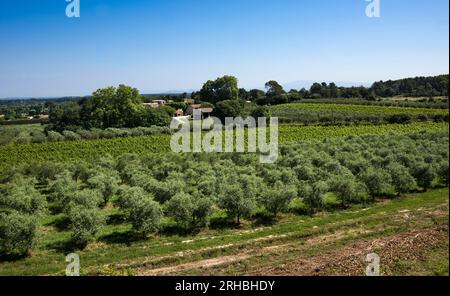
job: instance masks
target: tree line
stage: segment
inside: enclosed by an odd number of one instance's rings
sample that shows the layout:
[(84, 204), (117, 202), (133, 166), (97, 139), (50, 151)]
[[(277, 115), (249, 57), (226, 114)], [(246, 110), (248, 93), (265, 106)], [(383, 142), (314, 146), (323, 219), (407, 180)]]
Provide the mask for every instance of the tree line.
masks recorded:
[(375, 82), (372, 86), (368, 88), (363, 86), (355, 87), (340, 87), (332, 82), (313, 83), (309, 90), (303, 88), (299, 90), (292, 89), (287, 91), (276, 81), (272, 80), (265, 83), (265, 91), (258, 89), (247, 90), (243, 88), (239, 88), (237, 78), (232, 76), (226, 76), (206, 82), (200, 91), (192, 93), (191, 97), (199, 101), (204, 101), (214, 103), (226, 100), (235, 100), (240, 99), (244, 101), (251, 101), (261, 105), (283, 104), (304, 99), (330, 99), (349, 98), (372, 99), (398, 96), (407, 97), (427, 97), (448, 96), (448, 75), (440, 75), (432, 77), (419, 77)]
[[(225, 76), (212, 80), (207, 81), (200, 91), (191, 93), (191, 99), (196, 102), (215, 109), (215, 115), (219, 117), (234, 117), (245, 114), (245, 102), (252, 102), (260, 106), (275, 105), (311, 99), (342, 99), (340, 98), (374, 100), (380, 97), (405, 96), (410, 97), (425, 96), (429, 97), (440, 96), (448, 96), (448, 74), (432, 77), (421, 77), (376, 82), (370, 88), (362, 87), (339, 87), (334, 83), (314, 83), (309, 90), (304, 89), (287, 91), (276, 81), (272, 80), (265, 83), (265, 91), (258, 89), (247, 90), (238, 86), (238, 78), (231, 76)], [(47, 103), (27, 112), (31, 114), (44, 111), (49, 113), (50, 124), (47, 130), (54, 130), (58, 131), (99, 128), (128, 128), (158, 126), (168, 126), (177, 108), (186, 110), (189, 105), (183, 102), (187, 99), (187, 94), (150, 96), (146, 95), (141, 95), (137, 89), (124, 85), (120, 85), (116, 88), (110, 87), (96, 90), (91, 96), (83, 98), (77, 101), (70, 100), (66, 103)], [(174, 101), (173, 106), (163, 106), (159, 108), (145, 108), (143, 103), (156, 98)], [(263, 109), (258, 109), (257, 113), (268, 113)], [(2, 112), (10, 113), (8, 108)], [(15, 108), (22, 110), (20, 106)]]

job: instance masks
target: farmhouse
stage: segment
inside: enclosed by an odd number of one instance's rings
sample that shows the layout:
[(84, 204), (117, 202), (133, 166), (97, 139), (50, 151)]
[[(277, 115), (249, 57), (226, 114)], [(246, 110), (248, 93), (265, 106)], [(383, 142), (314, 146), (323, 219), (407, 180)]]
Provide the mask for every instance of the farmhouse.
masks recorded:
[(188, 116), (192, 117), (194, 112), (194, 110), (199, 110), (201, 111), (202, 119), (209, 118), (213, 112), (213, 108), (202, 108), (202, 105), (200, 104), (193, 104), (187, 109), (186, 114), (186, 116)]
[(159, 106), (159, 104), (155, 103), (143, 103), (144, 107), (149, 108), (158, 108)]
[(148, 103), (143, 103), (144, 107), (149, 108), (158, 108), (158, 107), (166, 105), (167, 102), (164, 100), (154, 100)]
[(154, 100), (151, 102), (156, 103), (161, 106), (161, 105), (165, 105), (167, 102), (164, 100)]

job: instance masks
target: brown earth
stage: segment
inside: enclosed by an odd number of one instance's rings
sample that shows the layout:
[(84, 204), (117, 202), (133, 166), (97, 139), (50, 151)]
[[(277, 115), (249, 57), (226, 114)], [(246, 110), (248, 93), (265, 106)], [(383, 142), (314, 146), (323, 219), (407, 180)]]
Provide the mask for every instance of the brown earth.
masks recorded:
[(446, 244), (448, 250), (448, 243), (449, 237), (448, 230), (448, 226), (440, 226), (438, 227), (420, 230), (367, 241), (361, 241), (331, 252), (327, 252), (323, 254), (309, 258), (304, 258), (279, 266), (264, 268), (252, 273), (252, 275), (347, 275), (361, 276), (365, 274), (365, 269), (367, 265), (365, 261), (367, 254), (374, 253), (378, 254), (381, 259), (380, 264), (383, 276), (392, 274), (390, 266), (399, 260), (406, 261), (410, 261), (425, 260), (424, 256), (427, 251), (441, 244)]

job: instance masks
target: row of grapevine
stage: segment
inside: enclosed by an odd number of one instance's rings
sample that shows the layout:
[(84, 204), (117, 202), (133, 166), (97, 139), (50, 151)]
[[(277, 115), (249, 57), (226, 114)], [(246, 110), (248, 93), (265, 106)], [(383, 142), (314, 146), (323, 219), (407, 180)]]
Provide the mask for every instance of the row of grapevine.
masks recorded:
[[(37, 144), (6, 145), (0, 146), (0, 171), (13, 166), (35, 162), (51, 161), (58, 162), (67, 162), (79, 160), (92, 161), (107, 154), (114, 156), (119, 156), (125, 153), (135, 153), (141, 155), (147, 155), (155, 153), (165, 153), (170, 152), (170, 135), (156, 135), (152, 136), (123, 138), (91, 140), (83, 140), (67, 142), (52, 142)], [(423, 123), (399, 124), (372, 126), (367, 125), (353, 126), (333, 126), (329, 127), (317, 126), (280, 125), (279, 130), (279, 136), (280, 144), (295, 143), (301, 141), (309, 141), (353, 135), (375, 134), (396, 133), (401, 134), (425, 130), (435, 131), (438, 130), (448, 130), (448, 125), (445, 123), (440, 123), (425, 122)]]
[(358, 105), (342, 104), (330, 104), (308, 103), (292, 103), (272, 107), (272, 110), (276, 111), (291, 112), (301, 111), (305, 110), (318, 111), (349, 112), (351, 113), (370, 114), (376, 115), (381, 114), (396, 114), (419, 115), (445, 115), (449, 113), (448, 110), (444, 109), (415, 108), (409, 107), (383, 106)]

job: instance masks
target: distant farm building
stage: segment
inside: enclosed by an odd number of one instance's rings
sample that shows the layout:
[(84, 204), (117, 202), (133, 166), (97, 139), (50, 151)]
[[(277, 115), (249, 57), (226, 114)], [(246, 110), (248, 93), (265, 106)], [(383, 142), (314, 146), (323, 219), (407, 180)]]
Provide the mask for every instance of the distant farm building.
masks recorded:
[(158, 107), (166, 105), (167, 102), (164, 100), (154, 100), (148, 103), (143, 103), (144, 107), (149, 108), (158, 108)]
[(188, 116), (192, 117), (194, 113), (194, 110), (199, 110), (201, 111), (202, 119), (210, 117), (213, 111), (213, 108), (202, 108), (202, 105), (200, 104), (193, 104), (187, 109), (186, 114)]

